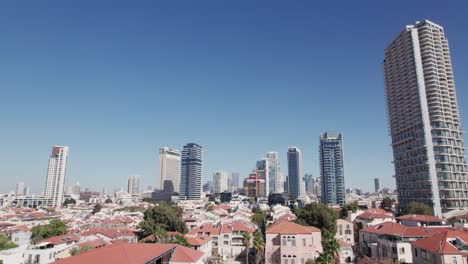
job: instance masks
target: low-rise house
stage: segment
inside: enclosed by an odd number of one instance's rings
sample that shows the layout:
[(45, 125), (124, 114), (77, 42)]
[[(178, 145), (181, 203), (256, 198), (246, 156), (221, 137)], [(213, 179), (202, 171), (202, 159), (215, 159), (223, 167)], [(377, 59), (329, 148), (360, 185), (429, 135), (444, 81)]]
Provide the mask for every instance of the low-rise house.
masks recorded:
[(320, 229), (310, 226), (304, 226), (288, 221), (279, 221), (267, 228), (266, 233), (265, 253), (266, 263), (281, 264), (295, 264), (304, 263), (310, 259), (316, 259), (321, 252), (323, 251), (321, 241), (321, 234)]
[(431, 237), (419, 240), (411, 243), (413, 259), (413, 264), (456, 264), (467, 264), (468, 248), (468, 234), (466, 231), (454, 230), (450, 230), (441, 233), (435, 234)]
[(425, 229), (418, 227), (409, 227), (393, 222), (387, 222), (365, 228), (359, 231), (359, 249), (362, 254), (377, 259), (391, 259), (397, 261), (408, 263), (412, 263), (411, 242), (417, 241), (419, 239), (429, 237), (434, 234), (434, 230), (430, 229)]
[(397, 222), (403, 225), (410, 227), (424, 227), (439, 226), (443, 226), (447, 223), (444, 220), (433, 216), (425, 215), (412, 214), (408, 214), (396, 218)]
[(206, 235), (199, 235), (201, 236), (193, 237), (185, 237), (188, 243), (192, 249), (203, 252), (204, 254), (204, 259), (211, 257), (212, 253), (213, 246), (212, 245), (212, 240), (210, 236)]
[(56, 260), (56, 255), (65, 250), (67, 250), (74, 246), (79, 240), (79, 237), (72, 235), (63, 235), (59, 236), (56, 236), (42, 241), (26, 249), (24, 253), (24, 264), (42, 264), (51, 263)]
[(91, 240), (102, 239), (107, 242), (117, 239), (121, 240), (125, 240), (131, 243), (135, 243), (138, 241), (138, 237), (134, 231), (126, 229), (92, 229), (82, 233), (81, 236), (84, 240)]
[(354, 263), (355, 261), (355, 256), (354, 252), (352, 248), (352, 245), (347, 243), (340, 240), (339, 239), (340, 249), (339, 256), (340, 260), (340, 264), (350, 263)]
[(354, 221), (357, 224), (362, 226), (362, 228), (370, 227), (371, 226), (386, 222), (396, 222), (394, 217), (393, 214), (389, 213), (382, 209), (378, 209), (372, 208), (374, 209), (369, 209), (367, 210), (363, 213), (357, 216)]
[(354, 227), (352, 223), (346, 220), (342, 219), (337, 219), (337, 232), (335, 236), (336, 239), (340, 241), (344, 242), (348, 244), (354, 245)]

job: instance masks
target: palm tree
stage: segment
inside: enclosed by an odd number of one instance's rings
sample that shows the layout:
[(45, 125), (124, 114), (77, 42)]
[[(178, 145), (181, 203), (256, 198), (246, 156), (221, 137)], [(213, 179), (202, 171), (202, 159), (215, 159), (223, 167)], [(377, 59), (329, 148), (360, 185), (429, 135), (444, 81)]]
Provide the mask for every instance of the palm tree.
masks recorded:
[(336, 263), (339, 263), (339, 255), (340, 247), (341, 247), (339, 243), (334, 236), (333, 236), (331, 232), (326, 231), (325, 233), (324, 231), (323, 242), (323, 251), (328, 253), (332, 259), (330, 260)]
[(243, 239), (243, 243), (246, 249), (246, 264), (250, 263), (249, 262), (248, 260), (250, 244), (251, 237), (252, 237), (250, 233), (246, 232), (244, 232), (242, 233)]
[(262, 233), (257, 229), (254, 233), (253, 240), (253, 247), (255, 251), (255, 256), (257, 264), (258, 263), (264, 262), (263, 260), (265, 245), (265, 241), (264, 241)]
[(154, 228), (153, 233), (155, 239), (155, 243), (161, 242), (163, 239), (167, 237), (167, 231), (159, 225), (158, 225)]
[(330, 255), (327, 251), (323, 251), (316, 260), (316, 263), (321, 264), (330, 264), (332, 262), (332, 258), (331, 253)]

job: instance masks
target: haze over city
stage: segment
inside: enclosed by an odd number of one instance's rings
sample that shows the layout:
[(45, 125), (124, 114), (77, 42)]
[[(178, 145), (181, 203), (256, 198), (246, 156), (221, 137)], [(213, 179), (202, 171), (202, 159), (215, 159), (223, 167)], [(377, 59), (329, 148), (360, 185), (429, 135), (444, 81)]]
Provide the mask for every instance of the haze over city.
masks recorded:
[(382, 66), (385, 48), (405, 25), (428, 19), (444, 26), (449, 42), (463, 127), (466, 122), (468, 87), (468, 37), (467, 2), (457, 1), (444, 3), (444, 13), (440, 9), (440, 1), (410, 2), (396, 1), (383, 5), (369, 1), (359, 7), (351, 3), (330, 4), (309, 2), (247, 1), (224, 3), (218, 1), (188, 2), (143, 2), (134, 6), (118, 1), (96, 3), (89, 1), (71, 3), (57, 2), (43, 6), (35, 2), (26, 8), (17, 3), (0, 3), (1, 50), (0, 71), (2, 136), (0, 140), (1, 178), (0, 192), (12, 191), (18, 181), (25, 182), (35, 194), (43, 190), (47, 169), (47, 158), (53, 145), (65, 145), (70, 147), (66, 181), (67, 185), (77, 182), (96, 190), (125, 187), (129, 175), (141, 175), (142, 186), (155, 185), (158, 177), (158, 149), (165, 146), (180, 149), (188, 142), (200, 143), (204, 149), (203, 182), (211, 178), (214, 171), (223, 170), (240, 173), (241, 178), (247, 177), (258, 159), (263, 158), (268, 151), (278, 151), (283, 173), (287, 171), (286, 153), (289, 146), (299, 146), (303, 155), (303, 171), (319, 176), (319, 135), (328, 130), (342, 132), (344, 136), (344, 166), (346, 187), (372, 190), (373, 178), (380, 177), (383, 186), (395, 188), (392, 151), (387, 123)]

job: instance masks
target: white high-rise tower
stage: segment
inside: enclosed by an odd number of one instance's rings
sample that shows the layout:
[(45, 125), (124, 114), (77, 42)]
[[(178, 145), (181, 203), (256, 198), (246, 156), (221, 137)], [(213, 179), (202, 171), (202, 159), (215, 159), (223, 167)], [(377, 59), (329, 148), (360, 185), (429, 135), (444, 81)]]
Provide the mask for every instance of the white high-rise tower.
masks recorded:
[(159, 149), (159, 181), (156, 188), (161, 190), (165, 187), (171, 189), (172, 187), (174, 192), (179, 192), (180, 186), (180, 174), (181, 154), (178, 150), (165, 147)]
[(128, 193), (131, 194), (139, 194), (140, 190), (140, 180), (139, 176), (130, 176), (128, 180)]
[(268, 176), (269, 184), (269, 194), (272, 194), (283, 193), (284, 189), (284, 182), (280, 169), (280, 165), (279, 161), (278, 152), (269, 152), (265, 155), (268, 161), (269, 170), (268, 168), (269, 178)]
[(50, 206), (61, 206), (63, 201), (64, 187), (65, 178), (67, 161), (69, 150), (68, 146), (53, 146), (51, 155), (48, 161), (48, 169), (47, 176), (44, 193), (46, 198), (51, 199)]
[(458, 107), (448, 41), (441, 26), (426, 20), (405, 27), (385, 50), (384, 72), (389, 126), (392, 142), (395, 173), (399, 203), (403, 206), (412, 201), (416, 201), (425, 203), (432, 207), (435, 215), (441, 217), (443, 212), (468, 207), (468, 185), (467, 168), (464, 155), (464, 147)]

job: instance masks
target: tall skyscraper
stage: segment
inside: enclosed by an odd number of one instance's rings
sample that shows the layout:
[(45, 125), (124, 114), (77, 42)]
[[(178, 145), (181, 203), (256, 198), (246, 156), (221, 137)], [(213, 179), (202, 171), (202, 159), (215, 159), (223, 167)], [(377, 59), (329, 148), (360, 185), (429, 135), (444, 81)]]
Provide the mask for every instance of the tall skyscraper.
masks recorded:
[(283, 181), (282, 175), (280, 169), (280, 164), (278, 154), (277, 152), (269, 152), (265, 155), (268, 161), (268, 168), (269, 176), (268, 175), (269, 182), (269, 191), (268, 189), (269, 194), (274, 193), (283, 193), (284, 179)]
[(130, 176), (128, 180), (127, 191), (130, 194), (139, 194), (140, 190), (140, 177), (138, 176)]
[(264, 195), (268, 196), (269, 194), (269, 174), (270, 176), (269, 170), (269, 166), (268, 159), (264, 158), (265, 159), (258, 160), (256, 163), (256, 170), (258, 177), (259, 178), (264, 180), (263, 182), (264, 186), (262, 186), (262, 189), (265, 190), (264, 193)]
[(388, 120), (392, 142), (396, 184), (398, 193), (398, 202), (403, 206), (412, 201), (417, 201), (425, 203), (432, 207), (436, 216), (442, 216), (442, 212), (468, 207), (468, 191), (467, 166), (465, 161), (463, 140), (448, 41), (441, 26), (429, 21), (425, 21), (406, 26), (385, 50), (384, 73), (387, 102)]
[(308, 195), (313, 194), (313, 177), (312, 173), (306, 173), (304, 177), (305, 186), (305, 190)]
[(321, 174), (322, 186), (321, 190), (322, 192), (321, 199), (324, 204), (336, 204), (344, 206), (346, 202), (344, 176), (343, 153), (343, 138), (341, 133), (337, 133), (332, 131), (328, 131), (320, 136), (320, 158)]
[(202, 183), (202, 167), (203, 151), (202, 146), (195, 143), (190, 143), (185, 145), (182, 152), (181, 163), (181, 174), (180, 191), (179, 193), (180, 199), (192, 200), (196, 200), (201, 199)]
[(239, 184), (239, 178), (240, 176), (238, 172), (233, 172), (229, 175), (228, 182), (228, 187), (230, 192), (234, 192), (238, 190)]
[(380, 179), (379, 178), (375, 178), (374, 181), (375, 193), (379, 193), (381, 189), (380, 183)]
[(299, 148), (295, 147), (290, 147), (287, 154), (288, 164), (289, 190), (289, 194), (295, 198), (297, 198), (303, 195), (301, 186), (303, 185), (302, 180), (302, 161), (301, 152)]
[(18, 182), (16, 185), (15, 195), (18, 196), (20, 196), (25, 195), (25, 191), (24, 182)]
[(213, 179), (214, 189), (214, 193), (221, 193), (228, 190), (228, 176), (226, 172), (222, 171), (218, 171), (214, 173), (213, 174)]
[(163, 190), (164, 186), (169, 187), (172, 185), (173, 189), (169, 191), (179, 192), (180, 184), (180, 173), (181, 155), (179, 150), (172, 149), (165, 147), (159, 149), (159, 181), (157, 185), (157, 189)]
[(69, 150), (68, 146), (53, 146), (51, 154), (48, 161), (48, 169), (46, 181), (44, 194), (45, 198), (51, 199), (50, 206), (61, 206), (63, 201), (64, 189), (66, 170), (67, 161)]
[(76, 182), (72, 187), (72, 194), (78, 196), (80, 195), (81, 189), (79, 182)]

